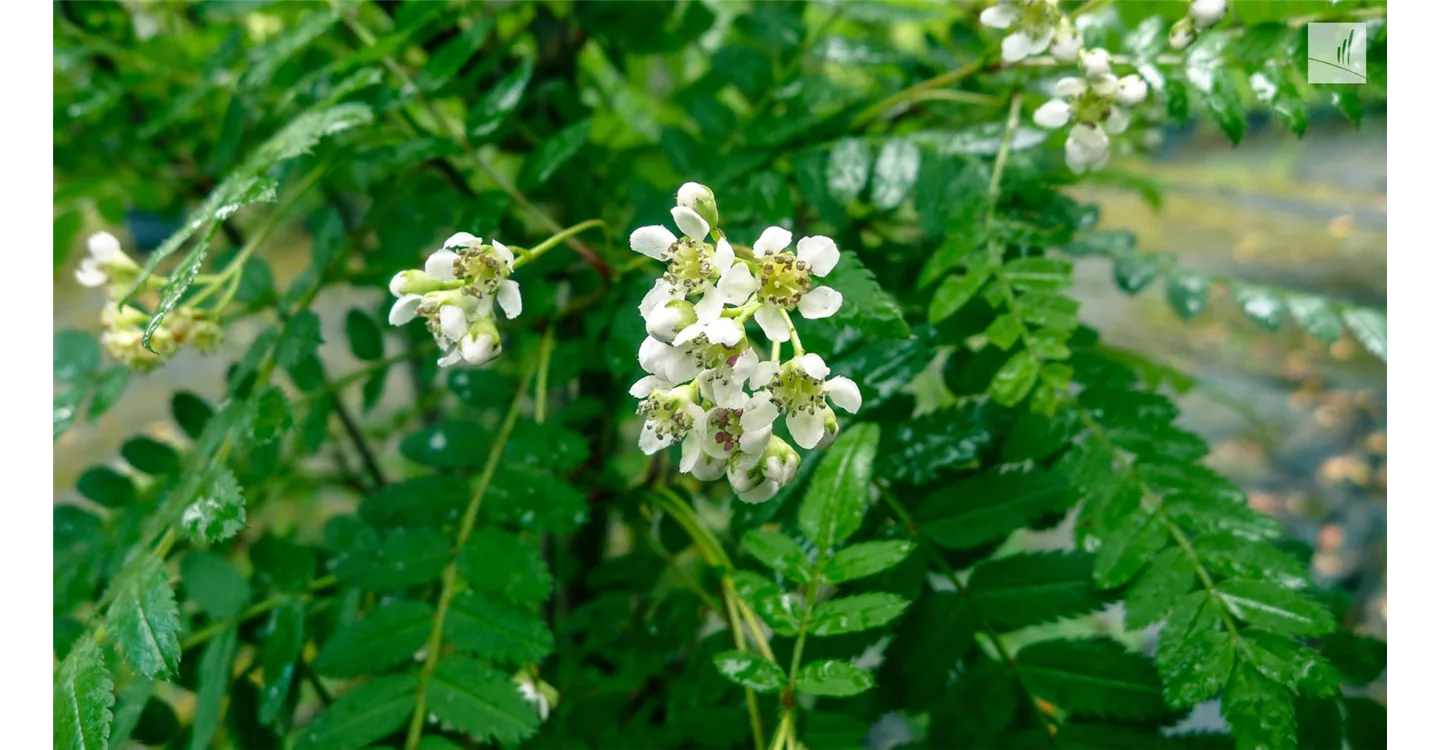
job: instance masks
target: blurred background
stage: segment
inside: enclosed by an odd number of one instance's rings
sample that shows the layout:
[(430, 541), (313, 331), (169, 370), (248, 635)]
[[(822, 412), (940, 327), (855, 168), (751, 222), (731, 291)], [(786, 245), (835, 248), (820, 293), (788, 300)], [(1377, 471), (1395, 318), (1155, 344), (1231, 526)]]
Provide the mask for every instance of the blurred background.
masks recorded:
[[(1313, 545), (1312, 570), (1322, 584), (1339, 585), (1355, 597), (1349, 626), (1362, 633), (1386, 638), (1386, 365), (1347, 337), (1327, 347), (1290, 324), (1274, 334), (1248, 319), (1215, 288), (1209, 308), (1187, 322), (1173, 314), (1158, 283), (1133, 297), (1117, 293), (1109, 259), (1090, 258), (1077, 262), (1075, 294), (1082, 300), (1081, 317), (1113, 345), (1134, 350), (1196, 376), (1198, 383), (1182, 400), (1184, 424), (1212, 442), (1211, 466), (1243, 485), (1253, 507), (1279, 518), (1293, 535)], [(1366, 111), (1360, 130), (1330, 110), (1312, 112), (1309, 131), (1298, 141), (1277, 122), (1255, 119), (1243, 144), (1235, 148), (1211, 124), (1167, 129), (1155, 154), (1114, 159), (1110, 169), (1115, 175), (1143, 174), (1164, 189), (1164, 202), (1155, 208), (1131, 190), (1083, 185), (1074, 197), (1102, 207), (1102, 227), (1134, 231), (1140, 250), (1175, 253), (1184, 269), (1321, 294), (1383, 309), (1386, 303), (1386, 123), (1383, 108)], [(94, 423), (79, 421), (55, 443), (54, 501), (74, 501), (78, 473), (96, 463), (118, 461), (122, 442), (137, 432), (171, 436), (170, 395), (184, 389), (211, 400), (223, 395), (225, 365), (244, 351), (260, 324), (243, 320), (232, 329), (221, 351), (205, 358), (188, 349), (156, 372), (132, 377), (124, 398)], [(127, 247), (151, 248), (165, 237), (177, 218), (133, 212), (126, 206), (124, 226), (105, 223), (96, 211), (77, 219), (57, 214), (54, 329), (96, 330), (103, 295), (75, 284), (73, 273), (88, 232), (104, 228), (120, 235)], [(322, 355), (334, 373), (355, 368), (342, 331), (347, 310), (374, 307), (373, 293), (328, 287), (313, 307), (325, 323)], [(262, 251), (280, 288), (302, 272), (309, 258), (308, 235), (301, 227), (281, 227)], [(395, 377), (384, 398), (400, 402), (407, 398), (408, 383)], [(75, 189), (57, 168), (56, 190)], [(1384, 677), (1369, 689), (1384, 702)], [(56, 153), (71, 146), (56, 138)]]

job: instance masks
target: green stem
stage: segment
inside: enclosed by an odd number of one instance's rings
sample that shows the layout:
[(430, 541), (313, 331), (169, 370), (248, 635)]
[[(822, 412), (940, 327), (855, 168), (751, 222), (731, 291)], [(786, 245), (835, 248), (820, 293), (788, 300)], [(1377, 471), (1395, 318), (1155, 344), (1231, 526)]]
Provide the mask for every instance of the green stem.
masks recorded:
[(858, 129), (884, 114), (896, 106), (913, 100), (918, 96), (924, 96), (923, 92), (949, 86), (970, 77), (984, 69), (989, 61), (986, 57), (981, 57), (962, 67), (936, 76), (908, 87), (860, 112), (852, 121), (851, 130)]
[(315, 398), (335, 394), (355, 382), (366, 378), (378, 371), (397, 363), (410, 360), (432, 351), (433, 346), (425, 344), (385, 358), (368, 363), (364, 366), (328, 382), (320, 388), (302, 394), (296, 401), (303, 403)]
[(541, 257), (547, 251), (577, 234), (588, 229), (596, 227), (603, 228), (606, 234), (608, 245), (610, 241), (610, 231), (608, 225), (601, 219), (591, 219), (559, 231), (532, 249), (517, 248), (517, 258), (514, 263), (514, 268), (518, 268)]
[(803, 356), (805, 352), (797, 330), (790, 318), (789, 312), (782, 309), (781, 313), (785, 320), (788, 329), (790, 341), (793, 351), (793, 356), (798, 357)]
[[(236, 616), (213, 622), (193, 633), (180, 643), (181, 650), (185, 651), (207, 641), (225, 630), (245, 623), (267, 613), (284, 603), (293, 599), (294, 595), (287, 593), (273, 596), (249, 607)], [(317, 593), (338, 584), (338, 579), (332, 575), (317, 579), (309, 583), (306, 590), (307, 595)]]
[(508, 412), (498, 432), (473, 494), (459, 525), (452, 557), (444, 570), (437, 605), (425, 651), (426, 657), (419, 675), (416, 705), (408, 728), (405, 745), (406, 750), (415, 750), (421, 738), (426, 715), (427, 688), (440, 658), (445, 622), (451, 602), (461, 588), (458, 571), (460, 557), (474, 529), (480, 508), (497, 470), (510, 435), (517, 422), (519, 413), (536, 367), (534, 362), (526, 371)]
[(550, 321), (547, 325), (540, 344), (538, 371), (535, 394), (534, 420), (536, 424), (544, 424), (546, 417), (546, 408), (548, 388), (548, 376), (550, 360), (553, 352), (555, 333), (554, 322)]

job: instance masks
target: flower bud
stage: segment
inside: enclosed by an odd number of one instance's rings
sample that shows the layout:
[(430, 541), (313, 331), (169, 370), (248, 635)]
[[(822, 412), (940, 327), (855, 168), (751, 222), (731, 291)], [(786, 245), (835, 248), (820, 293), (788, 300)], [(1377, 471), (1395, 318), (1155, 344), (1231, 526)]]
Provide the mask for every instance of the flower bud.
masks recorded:
[(826, 406), (823, 412), (824, 416), (824, 431), (820, 441), (815, 448), (818, 450), (824, 450), (830, 446), (838, 435), (839, 429), (838, 420), (834, 411), (831, 407)]
[(1096, 78), (1110, 74), (1111, 70), (1111, 57), (1107, 50), (1101, 49), (1090, 49), (1080, 53), (1080, 65), (1088, 77)]
[(1194, 21), (1187, 15), (1175, 23), (1172, 27), (1169, 34), (1169, 44), (1172, 49), (1186, 49), (1194, 42), (1196, 35)]
[(717, 204), (712, 190), (706, 186), (696, 182), (686, 182), (677, 193), (677, 206), (688, 208), (694, 211), (709, 224), (711, 228), (717, 227), (719, 222)]
[(492, 316), (485, 315), (471, 321), (467, 334), (458, 342), (462, 359), (469, 364), (477, 366), (487, 364), (501, 352), (501, 340)]
[(1135, 107), (1144, 101), (1148, 92), (1148, 85), (1137, 74), (1130, 74), (1119, 79), (1116, 95), (1116, 101), (1127, 107)]
[(390, 282), (389, 289), (392, 294), (397, 297), (413, 294), (422, 295), (433, 291), (437, 291), (454, 285), (435, 280), (421, 270), (415, 269), (409, 269), (397, 273)]
[(1059, 61), (1069, 63), (1075, 62), (1080, 54), (1083, 40), (1066, 18), (1062, 23), (1050, 48), (1051, 54)]
[(1188, 15), (1194, 19), (1196, 26), (1200, 29), (1208, 28), (1220, 22), (1226, 14), (1227, 0), (1192, 0)]
[(693, 304), (683, 299), (673, 299), (663, 304), (655, 306), (645, 318), (647, 334), (663, 343), (672, 344), (678, 333), (698, 320)]

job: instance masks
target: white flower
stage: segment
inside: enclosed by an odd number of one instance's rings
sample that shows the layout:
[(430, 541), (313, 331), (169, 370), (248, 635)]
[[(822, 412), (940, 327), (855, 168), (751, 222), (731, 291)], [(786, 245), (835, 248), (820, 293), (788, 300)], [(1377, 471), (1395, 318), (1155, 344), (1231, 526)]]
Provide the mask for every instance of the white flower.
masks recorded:
[(851, 413), (858, 412), (862, 402), (858, 387), (851, 379), (844, 377), (828, 378), (830, 369), (819, 355), (807, 353), (782, 365), (766, 362), (760, 364), (751, 378), (752, 386), (765, 385), (765, 389), (756, 392), (745, 405), (742, 426), (747, 430), (757, 430), (772, 423), (781, 413), (786, 414), (786, 425), (799, 446), (809, 449), (816, 447), (825, 435), (827, 419), (833, 419), (833, 413), (826, 402), (827, 398), (837, 406)]
[(755, 319), (771, 341), (788, 341), (790, 328), (784, 311), (796, 309), (807, 319), (817, 319), (832, 316), (844, 302), (841, 292), (825, 286), (811, 287), (812, 277), (823, 277), (832, 271), (839, 260), (839, 251), (834, 241), (826, 236), (807, 237), (800, 240), (795, 254), (786, 252), (792, 233), (778, 227), (770, 227), (764, 231), (754, 247), (761, 272), (758, 293), (762, 306), (755, 312)]
[(1184, 49), (1194, 42), (1196, 36), (1196, 32), (1193, 21), (1187, 16), (1172, 26), (1169, 36), (1169, 45), (1174, 49)]
[(1200, 29), (1204, 29), (1219, 23), (1223, 18), (1226, 12), (1227, 4), (1226, 0), (1192, 0), (1188, 14), (1194, 19), (1196, 26)]
[(1034, 116), (1034, 121), (1042, 127), (1049, 129), (1056, 129), (1062, 127), (1069, 122), (1072, 110), (1071, 104), (1059, 99), (1051, 99), (1038, 109)]
[(711, 227), (719, 225), (718, 210), (713, 192), (710, 188), (699, 183), (687, 182), (681, 186), (676, 195), (677, 206), (692, 210), (708, 223)]
[(648, 335), (660, 341), (673, 344), (678, 333), (697, 322), (695, 306), (683, 299), (671, 299), (661, 304), (653, 305), (648, 312), (643, 315)]
[[(133, 282), (138, 267), (122, 249), (118, 239), (114, 235), (103, 231), (91, 235), (87, 242), (88, 255), (82, 259), (79, 267), (75, 273), (76, 280), (83, 286), (93, 288), (103, 286), (113, 281), (115, 287), (123, 287)], [(112, 291), (123, 293), (124, 289), (117, 289)]]
[(1130, 74), (1119, 79), (1116, 100), (1121, 105), (1132, 108), (1142, 103), (1148, 94), (1148, 86), (1137, 74)]
[(716, 367), (707, 368), (697, 376), (702, 396), (723, 407), (737, 409), (743, 407), (748, 399), (744, 389), (747, 382), (752, 376), (759, 364), (758, 356), (752, 348), (746, 347)]
[(1101, 128), (1085, 123), (1077, 123), (1071, 130), (1065, 144), (1066, 163), (1075, 173), (1081, 173), (1102, 167), (1108, 159), (1109, 138)]
[(717, 406), (709, 410), (705, 416), (701, 446), (706, 455), (718, 459), (729, 459), (738, 453), (757, 454), (765, 450), (769, 443), (772, 432), (771, 426), (767, 425), (757, 430), (745, 431), (741, 422), (742, 410)]
[(762, 452), (741, 452), (730, 458), (726, 473), (732, 487), (742, 501), (752, 503), (764, 502), (774, 497), (780, 488), (790, 483), (797, 475), (800, 461), (798, 453), (787, 443), (777, 436), (769, 435)]
[(638, 360), (644, 370), (667, 384), (674, 384), (689, 381), (701, 372), (704, 368), (688, 350), (696, 347), (677, 347), (647, 336), (639, 349)]
[(1095, 78), (1111, 74), (1111, 57), (1107, 50), (1101, 49), (1084, 50), (1080, 55), (1080, 66), (1087, 76)]
[[(673, 252), (681, 240), (663, 226), (652, 225), (639, 228), (632, 233), (630, 243), (632, 250), (658, 260), (669, 260), (668, 254)], [(671, 210), (672, 218), (688, 239), (695, 243), (703, 243), (708, 236), (710, 228), (708, 222), (691, 208), (677, 206)]]
[(495, 358), (501, 352), (501, 342), (499, 334), (491, 317), (481, 317), (461, 330), (458, 339), (458, 346), (462, 357), (468, 364), (478, 366), (486, 364)]
[(693, 387), (681, 386), (667, 390), (654, 390), (640, 403), (636, 413), (646, 416), (638, 442), (639, 446), (646, 455), (652, 455), (677, 441), (681, 442), (681, 459), (679, 468), (682, 473), (692, 471), (702, 454), (703, 429), (695, 429), (702, 424), (706, 414), (705, 410), (693, 401)]
[(1013, 63), (1030, 56), (1042, 54), (1048, 49), (1060, 22), (1061, 16), (1054, 0), (1000, 0), (996, 6), (981, 11), (980, 20), (983, 25), (999, 29), (1016, 29), (1002, 41), (1002, 59), (1007, 63)]
[(1083, 39), (1066, 20), (1061, 26), (1057, 33), (1055, 38), (1050, 47), (1050, 54), (1060, 62), (1076, 62), (1081, 50)]

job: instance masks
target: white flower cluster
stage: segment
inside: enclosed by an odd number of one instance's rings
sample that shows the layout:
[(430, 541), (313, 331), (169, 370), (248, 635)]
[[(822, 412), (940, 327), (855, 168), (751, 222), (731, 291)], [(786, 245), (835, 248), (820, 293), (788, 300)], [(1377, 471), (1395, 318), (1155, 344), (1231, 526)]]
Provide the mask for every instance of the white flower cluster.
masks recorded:
[(984, 26), (1011, 31), (1002, 42), (1002, 60), (1007, 63), (1014, 63), (1030, 56), (1043, 54), (1048, 50), (1055, 58), (1064, 62), (1074, 62), (1083, 42), (1069, 19), (1059, 10), (1056, 0), (998, 0), (996, 5), (981, 12), (980, 21)]
[(514, 268), (514, 254), (497, 240), (487, 244), (479, 237), (463, 232), (453, 235), (426, 260), (423, 270), (406, 270), (396, 274), (390, 282), (390, 291), (398, 298), (389, 314), (390, 325), (405, 325), (417, 317), (423, 317), (443, 355), (438, 362), (442, 367), (464, 362), (473, 365), (483, 365), (494, 359), (501, 352), (501, 340), (495, 323), (494, 306), (497, 301), (507, 318), (513, 319), (521, 313), (522, 303), (518, 283), (509, 278)]
[[(681, 446), (680, 470), (708, 482), (726, 476), (742, 501), (767, 501), (795, 477), (801, 460), (795, 449), (772, 429), (781, 414), (795, 443), (806, 449), (829, 445), (839, 430), (831, 403), (854, 414), (861, 406), (860, 390), (850, 378), (832, 376), (821, 356), (804, 352), (790, 316), (793, 311), (810, 320), (832, 316), (844, 301), (839, 291), (812, 282), (830, 273), (839, 261), (839, 249), (830, 237), (803, 237), (791, 252), (792, 233), (778, 226), (766, 229), (751, 248), (733, 246), (718, 229), (718, 210), (711, 189), (689, 182), (680, 188), (671, 215), (682, 237), (661, 226), (641, 227), (630, 236), (631, 249), (668, 264), (639, 306), (648, 334), (639, 351), (639, 362), (648, 374), (632, 386), (630, 394), (641, 400), (637, 412), (645, 417), (638, 444), (648, 456), (678, 442)], [(745, 325), (752, 316), (773, 346), (763, 361), (746, 334)], [(780, 361), (782, 343), (789, 341), (794, 351), (791, 359)]]
[(1109, 135), (1123, 133), (1130, 124), (1130, 110), (1144, 102), (1148, 91), (1147, 86), (1138, 75), (1132, 74), (1117, 79), (1111, 71), (1111, 57), (1103, 48), (1081, 51), (1079, 58), (1084, 77), (1066, 77), (1057, 82), (1054, 88), (1055, 98), (1040, 107), (1033, 116), (1037, 124), (1048, 129), (1057, 129), (1074, 121), (1065, 145), (1066, 162), (1073, 172), (1081, 173), (1103, 167), (1109, 156)]
[[(108, 232), (99, 232), (89, 238), (87, 244), (88, 255), (82, 260), (75, 274), (77, 282), (88, 288), (106, 287), (108, 302), (101, 315), (100, 344), (109, 356), (135, 371), (145, 372), (153, 369), (171, 356), (183, 345), (189, 344), (205, 354), (214, 350), (222, 338), (223, 331), (211, 312), (183, 306), (172, 309), (152, 334), (149, 351), (141, 344), (151, 317), (137, 308), (118, 304), (139, 279), (140, 267), (123, 250), (118, 239)], [(151, 276), (147, 281), (146, 288), (159, 288), (167, 282), (163, 276)]]
[(1187, 15), (1173, 25), (1169, 35), (1170, 47), (1177, 49), (1184, 49), (1194, 42), (1199, 31), (1215, 25), (1224, 18), (1227, 8), (1227, 0), (1192, 0)]

